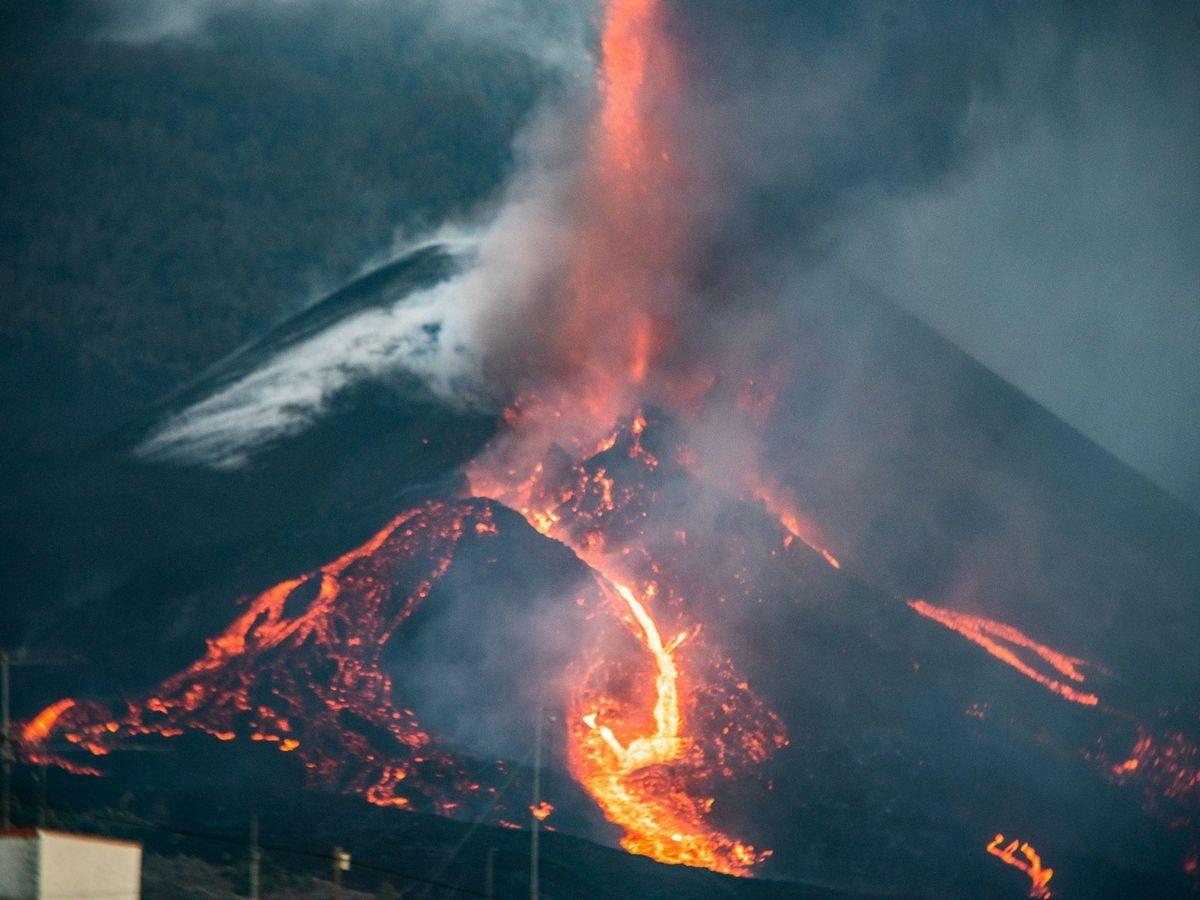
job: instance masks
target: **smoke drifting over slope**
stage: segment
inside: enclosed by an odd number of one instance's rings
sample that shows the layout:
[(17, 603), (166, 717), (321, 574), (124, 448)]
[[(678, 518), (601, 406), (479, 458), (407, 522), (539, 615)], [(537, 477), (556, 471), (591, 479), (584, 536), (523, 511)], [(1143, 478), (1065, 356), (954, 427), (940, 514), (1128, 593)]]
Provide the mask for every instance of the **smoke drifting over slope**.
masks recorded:
[[(1080, 14), (1063, 9), (930, 3), (908, 8), (902, 17), (870, 4), (762, 4), (735, 13), (720, 3), (669, 6), (663, 15), (675, 72), (650, 71), (672, 81), (670, 103), (651, 99), (652, 119), (678, 146), (666, 192), (677, 235), (655, 226), (639, 237), (647, 250), (673, 241), (678, 261), (653, 304), (673, 334), (664, 366), (684, 367), (698, 355), (721, 357), (733, 380), (750, 372), (745, 350), (773, 340), (783, 347), (804, 336), (792, 313), (798, 296), (828, 289), (830, 278), (862, 278), (885, 297), (903, 303), (1128, 460), (1185, 496), (1196, 476), (1185, 412), (1197, 379), (1184, 345), (1169, 336), (1195, 332), (1187, 266), (1156, 267), (1159, 283), (1146, 294), (1124, 278), (1100, 306), (1099, 291), (1066, 303), (1112, 256), (1110, 244), (1087, 245), (1070, 257), (1048, 262), (1063, 289), (1048, 297), (1011, 282), (1028, 251), (990, 223), (950, 262), (927, 248), (968, 213), (941, 199), (966, 184), (976, 209), (1012, 187), (983, 180), (993, 160), (1069, 153), (1074, 133), (1105, 112), (1089, 86), (1104, 72), (1121, 72), (1131, 91), (1158, 92), (1168, 109), (1187, 108), (1185, 69), (1191, 31), (1164, 42), (1179, 18), (1169, 6), (1147, 14), (1120, 8)], [(568, 273), (560, 267), (571, 243), (584, 239), (587, 200), (578, 191), (587, 142), (578, 140), (595, 94), (582, 85), (553, 99), (523, 141), (524, 166), (487, 230), (491, 246), (468, 283), (445, 293), (467, 325), (463, 338), (499, 403), (519, 392), (526, 374), (570, 365), (554, 348), (582, 340), (552, 321)], [(560, 36), (574, 65), (588, 58), (590, 38), (559, 25), (580, 11), (568, 3), (546, 22), (534, 22), (520, 4), (486, 4), (471, 15), (453, 4), (433, 20), (468, 33), (479, 20), (507, 23), (492, 32)], [(1037, 295), (1054, 327), (1021, 364), (1008, 364), (1002, 328), (1040, 316), (1023, 297)], [(1063, 184), (1061, 206), (1076, 205), (1076, 221), (1124, 190), (1111, 179)], [(1126, 346), (1130, 391), (1114, 406), (1112, 389), (1095, 396), (1096, 369), (1111, 357), (1102, 348)], [(1195, 118), (1156, 119), (1162, 146), (1188, 146)], [(1137, 385), (1164, 385), (1147, 347), (1168, 348), (1159, 364), (1176, 389), (1160, 402)], [(1182, 221), (1196, 222), (1195, 177), (1180, 176)], [(1042, 220), (1038, 233), (1068, 240), (1071, 223)], [(1179, 246), (1180, 235), (1142, 231), (1146, 245)], [(1086, 332), (1092, 352), (1064, 352), (1074, 330)], [(952, 293), (954, 284), (993, 300), (987, 314), (976, 312), (985, 300)], [(1140, 422), (1138, 429), (1113, 428), (1121, 420)], [(1179, 218), (1145, 226), (1162, 231)]]

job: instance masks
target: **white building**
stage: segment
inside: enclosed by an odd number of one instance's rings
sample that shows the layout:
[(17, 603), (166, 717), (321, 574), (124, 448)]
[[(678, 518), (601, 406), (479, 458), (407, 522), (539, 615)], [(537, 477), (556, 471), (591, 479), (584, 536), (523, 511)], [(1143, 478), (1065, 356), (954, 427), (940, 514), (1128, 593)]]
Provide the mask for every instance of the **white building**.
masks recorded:
[(39, 829), (0, 831), (0, 900), (129, 900), (138, 900), (140, 892), (142, 849), (138, 843)]

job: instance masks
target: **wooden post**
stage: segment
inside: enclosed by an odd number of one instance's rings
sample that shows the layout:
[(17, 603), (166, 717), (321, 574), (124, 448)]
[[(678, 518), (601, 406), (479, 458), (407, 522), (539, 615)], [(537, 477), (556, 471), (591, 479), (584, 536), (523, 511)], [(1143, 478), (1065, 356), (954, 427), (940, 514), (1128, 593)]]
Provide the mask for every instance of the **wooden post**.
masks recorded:
[(539, 900), (540, 881), (539, 840), (539, 831), (540, 821), (539, 816), (541, 801), (540, 794), (541, 752), (544, 709), (539, 706), (536, 719), (531, 814), (531, 848), (530, 871), (530, 900)]
[(0, 744), (0, 757), (2, 757), (2, 786), (0, 786), (0, 830), (7, 830), (12, 827), (11, 814), (11, 784), (13, 753), (10, 730), (10, 659), (7, 652), (0, 650)]
[(261, 887), (261, 853), (259, 845), (259, 825), (257, 813), (252, 814), (250, 836), (249, 882), (249, 895), (252, 900), (259, 900)]

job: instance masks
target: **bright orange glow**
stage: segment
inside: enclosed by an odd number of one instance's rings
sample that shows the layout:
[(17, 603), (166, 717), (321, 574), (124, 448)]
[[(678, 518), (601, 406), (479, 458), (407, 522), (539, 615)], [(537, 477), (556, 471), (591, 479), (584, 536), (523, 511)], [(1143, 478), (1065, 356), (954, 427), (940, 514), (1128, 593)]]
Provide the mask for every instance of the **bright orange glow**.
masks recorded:
[(37, 743), (46, 739), (50, 734), (54, 725), (63, 713), (75, 705), (75, 700), (68, 698), (59, 701), (46, 708), (25, 726), (22, 732), (22, 740), (27, 743)]
[[(555, 326), (555, 344), (567, 361), (569, 390), (576, 395), (568, 405), (589, 408), (599, 421), (609, 422), (636, 402), (631, 391), (650, 379), (671, 336), (671, 320), (679, 301), (677, 288), (671, 286), (679, 268), (684, 228), (675, 208), (675, 136), (670, 132), (670, 115), (658, 114), (677, 92), (673, 50), (659, 29), (660, 7), (658, 0), (611, 0), (605, 7), (598, 81), (600, 106), (594, 121), (585, 173), (580, 186), (578, 216), (566, 296), (553, 312), (562, 319)], [(567, 413), (563, 403), (545, 397), (559, 413)]]
[(648, 588), (640, 599), (628, 585), (613, 583), (613, 591), (637, 625), (637, 639), (654, 660), (653, 727), (648, 733), (637, 725), (638, 711), (615, 697), (586, 688), (572, 698), (569, 753), (573, 772), (609, 817), (627, 830), (621, 846), (661, 861), (699, 866), (731, 874), (745, 874), (754, 864), (771, 855), (705, 825), (705, 817), (714, 801), (689, 791), (687, 779), (671, 773), (671, 764), (686, 766), (697, 750), (686, 731), (680, 704), (681, 675), (675, 653), (690, 635), (684, 631), (664, 643), (656, 623), (646, 610), (652, 591)]
[[(648, 424), (640, 411), (616, 429), (596, 439), (580, 461), (550, 477), (549, 466), (537, 463), (527, 479), (493, 474), (483, 465), (471, 468), (472, 490), (518, 509), (535, 529), (566, 544), (596, 572), (596, 584), (606, 601), (606, 622), (615, 619), (621, 630), (584, 650), (589, 660), (570, 690), (568, 701), (568, 759), (572, 773), (610, 819), (626, 830), (621, 846), (664, 862), (701, 866), (725, 873), (742, 874), (770, 854), (710, 826), (707, 820), (713, 805), (710, 782), (760, 762), (788, 741), (781, 722), (762, 706), (726, 664), (714, 664), (695, 627), (664, 627), (668, 617), (679, 619), (678, 607), (667, 607), (672, 591), (656, 580), (630, 574), (630, 550), (644, 561), (646, 573), (657, 569), (636, 533), (627, 547), (607, 547), (605, 525), (626, 519), (628, 506), (647, 500), (646, 484), (661, 463), (642, 441)], [(720, 700), (706, 706), (702, 698), (712, 695)], [(622, 480), (609, 473), (624, 465)]]
[(536, 806), (532, 806), (529, 808), (532, 816), (540, 822), (543, 822), (550, 817), (554, 810), (553, 804), (543, 801)]
[(786, 491), (751, 473), (747, 478), (750, 490), (755, 499), (763, 503), (767, 510), (776, 517), (786, 531), (822, 557), (828, 565), (835, 569), (841, 569), (841, 562), (823, 544), (822, 540), (815, 527), (802, 515)]
[[(362, 545), (313, 571), (279, 583), (247, 601), (245, 611), (220, 635), (208, 641), (205, 655), (115, 716), (98, 703), (63, 700), (46, 709), (24, 727), (24, 741), (33, 745), (55, 734), (97, 756), (106, 755), (124, 739), (147, 735), (170, 738), (194, 729), (226, 742), (242, 737), (299, 757), (311, 779), (337, 782), (375, 804), (405, 808), (421, 803), (439, 810), (485, 790), (421, 728), (412, 712), (394, 705), (383, 659), (384, 646), (424, 599), (448, 566), (455, 546), (465, 534), (488, 536), (496, 532), (489, 505), (465, 500), (457, 505), (430, 503), (399, 514)], [(41, 754), (48, 761), (74, 772), (81, 767)], [(395, 590), (396, 573), (403, 571), (407, 590)], [(361, 730), (346, 724), (349, 719), (371, 726)], [(35, 745), (25, 755), (39, 753)]]
[(999, 858), (1008, 864), (1026, 873), (1032, 882), (1028, 896), (1037, 900), (1048, 900), (1052, 895), (1047, 885), (1053, 876), (1053, 869), (1043, 868), (1040, 857), (1031, 845), (1014, 840), (1005, 847), (1000, 846), (1005, 840), (1003, 834), (997, 834), (986, 848), (988, 853)]
[(1138, 737), (1127, 758), (1120, 762), (1108, 765), (1109, 776), (1120, 785), (1136, 779), (1162, 797), (1179, 801), (1187, 801), (1200, 792), (1200, 748), (1179, 731), (1167, 731), (1154, 736), (1139, 724)]
[(654, 26), (653, 19), (657, 12), (658, 0), (611, 0), (607, 8), (602, 40), (602, 60), (601, 87), (603, 94), (600, 134), (604, 143), (603, 154), (625, 170), (643, 171), (647, 149), (646, 121), (643, 108), (643, 93), (647, 78), (648, 34)]
[(923, 600), (908, 600), (908, 605), (921, 615), (957, 632), (1032, 680), (1070, 701), (1087, 706), (1095, 706), (1099, 703), (1096, 695), (1079, 690), (1064, 682), (1038, 671), (1018, 656), (1014, 648), (1028, 650), (1048, 664), (1061, 675), (1077, 683), (1084, 683), (1085, 678), (1080, 669), (1088, 663), (1084, 660), (1063, 654), (1033, 640), (1014, 627), (988, 619), (935, 606)]

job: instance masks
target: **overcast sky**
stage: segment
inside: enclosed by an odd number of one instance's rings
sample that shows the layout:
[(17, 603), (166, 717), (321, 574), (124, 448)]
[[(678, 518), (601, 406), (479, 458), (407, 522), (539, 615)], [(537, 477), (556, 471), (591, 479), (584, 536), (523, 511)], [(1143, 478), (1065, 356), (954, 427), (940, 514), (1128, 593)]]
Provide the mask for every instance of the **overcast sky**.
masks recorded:
[(1200, 9), (1193, 4), (1174, 40), (1158, 45), (1106, 35), (1082, 48), (1062, 89), (1066, 104), (1038, 116), (1021, 139), (985, 150), (967, 168), (927, 191), (886, 202), (851, 225), (840, 251), (842, 263), (1081, 431), (1194, 506), (1200, 509), (1200, 168), (1197, 163), (1200, 134)]

